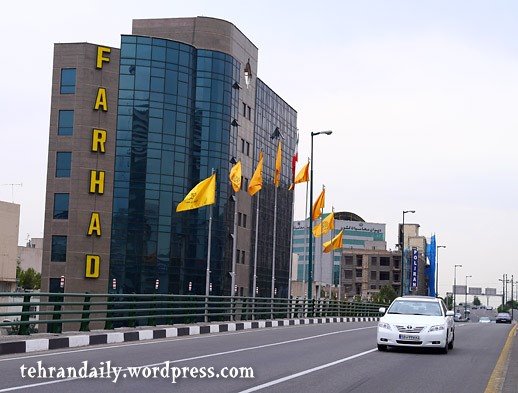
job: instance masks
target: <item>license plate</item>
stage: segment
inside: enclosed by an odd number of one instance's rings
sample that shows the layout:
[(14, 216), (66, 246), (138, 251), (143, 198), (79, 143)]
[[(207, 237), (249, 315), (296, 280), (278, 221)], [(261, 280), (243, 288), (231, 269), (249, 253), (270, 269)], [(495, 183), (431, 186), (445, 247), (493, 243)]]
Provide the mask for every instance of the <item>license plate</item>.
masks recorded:
[(404, 340), (418, 341), (420, 340), (419, 336), (415, 335), (410, 335), (400, 334), (399, 337), (399, 339)]

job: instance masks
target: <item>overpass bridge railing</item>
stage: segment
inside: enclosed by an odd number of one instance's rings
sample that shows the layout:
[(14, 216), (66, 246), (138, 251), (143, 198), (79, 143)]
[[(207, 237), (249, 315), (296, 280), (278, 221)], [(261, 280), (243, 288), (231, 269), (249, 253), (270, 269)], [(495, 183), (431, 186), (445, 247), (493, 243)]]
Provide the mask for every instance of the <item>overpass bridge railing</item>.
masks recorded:
[(11, 334), (27, 335), (33, 332), (42, 331), (60, 333), (64, 328), (68, 331), (88, 331), (92, 328), (112, 329), (116, 327), (125, 327), (167, 325), (223, 321), (249, 321), (265, 319), (281, 319), (323, 317), (380, 317), (379, 308), (386, 305), (366, 302), (354, 302), (325, 299), (298, 299), (228, 296), (182, 295), (156, 294), (124, 294), (112, 293), (106, 294), (78, 293), (9, 292), (0, 294), (0, 328)]

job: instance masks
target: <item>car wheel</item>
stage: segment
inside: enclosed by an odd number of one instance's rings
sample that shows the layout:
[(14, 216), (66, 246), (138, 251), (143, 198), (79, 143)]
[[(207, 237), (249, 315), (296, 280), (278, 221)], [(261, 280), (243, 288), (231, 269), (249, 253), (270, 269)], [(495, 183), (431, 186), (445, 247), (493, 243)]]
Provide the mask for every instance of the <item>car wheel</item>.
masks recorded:
[(383, 352), (387, 351), (388, 347), (387, 349), (387, 345), (379, 344), (377, 344), (377, 347), (378, 351), (382, 351)]
[(447, 354), (449, 349), (448, 338), (448, 334), (446, 337), (446, 341), (444, 347), (442, 347), (440, 351), (442, 352), (440, 353)]
[(448, 345), (448, 349), (451, 350), (452, 350), (454, 346), (454, 342), (455, 336), (453, 332), (453, 334), (452, 340)]

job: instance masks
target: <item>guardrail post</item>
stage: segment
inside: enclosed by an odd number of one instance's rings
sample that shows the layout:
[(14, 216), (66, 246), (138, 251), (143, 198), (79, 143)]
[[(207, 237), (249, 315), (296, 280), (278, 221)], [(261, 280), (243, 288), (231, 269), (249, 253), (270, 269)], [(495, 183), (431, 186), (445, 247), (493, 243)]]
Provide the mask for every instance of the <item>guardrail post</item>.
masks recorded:
[[(52, 322), (50, 326), (50, 332), (53, 333), (61, 333), (62, 331), (62, 323), (54, 322)], [(55, 295), (57, 296), (52, 296), (53, 300), (57, 303), (59, 302), (63, 303), (64, 299), (64, 295)], [(54, 313), (52, 317), (52, 321), (53, 320), (59, 321), (61, 318), (61, 314), (59, 313)], [(53, 306), (55, 312), (61, 311), (62, 305), (63, 304), (57, 304)]]
[[(81, 316), (82, 319), (90, 319), (90, 313), (84, 311), (89, 311), (90, 309), (90, 296), (86, 295), (88, 292), (85, 295), (83, 308), (83, 312)], [(87, 321), (83, 321), (81, 322), (79, 331), (90, 331), (89, 326), (89, 320)]]
[[(113, 297), (113, 301), (111, 296), (108, 296), (107, 299), (106, 314), (106, 318), (111, 318), (113, 314), (112, 311), (112, 307), (111, 302), (116, 300)], [(111, 320), (106, 319), (105, 322), (105, 330), (113, 330), (113, 321)]]
[[(150, 317), (148, 317), (148, 326), (156, 326), (156, 320), (155, 316), (156, 314), (156, 310), (154, 310), (150, 312)], [(156, 304), (157, 299), (155, 295), (152, 299), (153, 299), (153, 301), (151, 305), (151, 308), (156, 308), (157, 302)], [(150, 304), (148, 303), (147, 302), (148, 307), (146, 308), (150, 308)]]
[[(129, 309), (133, 310), (129, 312), (128, 315), (128, 327), (135, 327), (136, 323), (136, 315), (135, 308), (136, 298), (134, 298), (128, 297), (127, 299), (130, 301)], [(124, 300), (127, 298), (124, 298), (122, 299)]]
[(30, 311), (30, 301), (31, 295), (24, 295), (23, 299), (22, 314), (20, 320), (21, 324), (20, 322), (18, 333), (20, 335), (28, 335), (30, 334), (29, 329), (29, 324), (23, 323), (24, 322), (28, 322), (30, 317), (31, 316), (27, 314), (23, 314)]

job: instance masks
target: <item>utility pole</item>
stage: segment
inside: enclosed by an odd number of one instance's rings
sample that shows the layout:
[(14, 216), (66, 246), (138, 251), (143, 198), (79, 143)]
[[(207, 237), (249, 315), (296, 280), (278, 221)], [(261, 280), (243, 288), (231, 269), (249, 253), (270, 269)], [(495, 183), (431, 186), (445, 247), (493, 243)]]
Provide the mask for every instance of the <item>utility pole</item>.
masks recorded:
[(511, 275), (511, 320), (514, 320), (514, 275)]

